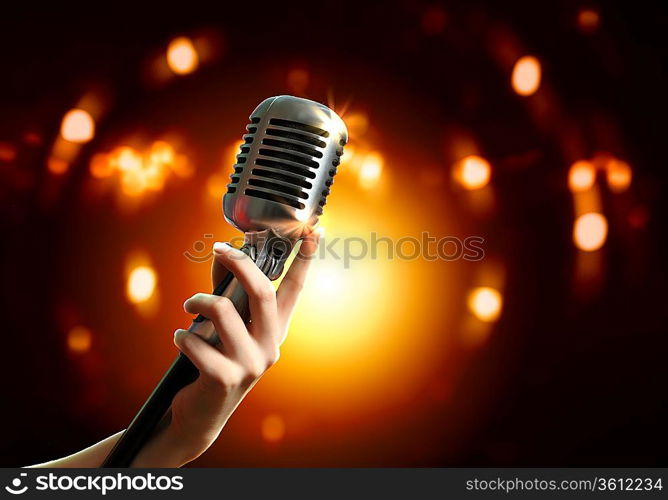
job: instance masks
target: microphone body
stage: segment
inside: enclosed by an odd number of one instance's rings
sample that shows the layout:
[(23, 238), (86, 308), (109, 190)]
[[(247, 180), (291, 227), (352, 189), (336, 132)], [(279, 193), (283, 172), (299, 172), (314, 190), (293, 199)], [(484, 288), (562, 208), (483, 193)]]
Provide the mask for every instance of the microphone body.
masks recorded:
[[(245, 233), (243, 250), (272, 281), (281, 275), (285, 263), (296, 242), (312, 230), (322, 212), (347, 139), (347, 131), (340, 117), (327, 107), (313, 101), (289, 96), (280, 96), (266, 99), (252, 113), (227, 191), (223, 198), (223, 210), (227, 221)], [(184, 387), (195, 381), (199, 375), (198, 370), (186, 356), (180, 353), (104, 461), (101, 467), (129, 467), (137, 455), (156, 430), (168, 424), (171, 416), (170, 407), (174, 396)], [(248, 297), (232, 273), (228, 272), (212, 293), (229, 298), (245, 322), (249, 320)], [(199, 314), (188, 329), (213, 345), (219, 344), (220, 340), (211, 321)]]

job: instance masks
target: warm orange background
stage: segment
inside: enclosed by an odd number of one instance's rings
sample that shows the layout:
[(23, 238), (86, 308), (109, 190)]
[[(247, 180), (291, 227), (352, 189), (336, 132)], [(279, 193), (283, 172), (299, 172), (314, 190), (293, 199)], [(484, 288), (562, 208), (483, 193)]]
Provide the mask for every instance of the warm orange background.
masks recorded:
[(24, 465), (68, 454), (125, 427), (175, 355), (171, 332), (190, 323), (181, 305), (193, 292), (210, 290), (209, 262), (194, 262), (183, 254), (207, 255), (213, 242), (240, 236), (223, 220), (220, 203), (248, 115), (263, 98), (279, 94), (301, 95), (333, 106), (348, 124), (351, 138), (322, 220), (325, 244), (335, 238), (408, 237), (482, 236), (486, 255), (482, 262), (389, 259), (381, 243), (378, 257), (353, 260), (348, 267), (330, 256), (316, 261), (279, 362), (249, 395), (212, 448), (194, 466), (650, 465), (665, 462), (665, 296), (665, 239), (662, 235), (662, 150), (656, 117), (665, 85), (649, 26), (665, 16), (574, 2), (544, 6), (393, 2), (382, 6), (296, 4), (258, 13), (235, 8), (110, 12), (94, 19), (82, 11), (11, 12), (0, 32), (4, 73), (0, 86), (0, 169), (3, 220), (2, 309), (5, 322), (2, 465)]

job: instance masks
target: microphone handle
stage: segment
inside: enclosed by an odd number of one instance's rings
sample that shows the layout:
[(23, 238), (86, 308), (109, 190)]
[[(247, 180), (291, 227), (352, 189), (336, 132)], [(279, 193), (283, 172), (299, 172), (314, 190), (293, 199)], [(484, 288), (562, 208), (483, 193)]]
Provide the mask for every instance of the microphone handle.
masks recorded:
[[(199, 375), (197, 368), (182, 352), (177, 357), (160, 381), (102, 464), (104, 468), (119, 467), (130, 467), (139, 452), (153, 434), (161, 422), (168, 414), (174, 396), (183, 388), (196, 380)], [(213, 291), (214, 295), (227, 296), (232, 300), (237, 309), (244, 319), (248, 320), (247, 299), (245, 294), (232, 273), (230, 271)], [(194, 320), (189, 330), (198, 334), (210, 343), (215, 345), (220, 342), (211, 322), (199, 314)]]

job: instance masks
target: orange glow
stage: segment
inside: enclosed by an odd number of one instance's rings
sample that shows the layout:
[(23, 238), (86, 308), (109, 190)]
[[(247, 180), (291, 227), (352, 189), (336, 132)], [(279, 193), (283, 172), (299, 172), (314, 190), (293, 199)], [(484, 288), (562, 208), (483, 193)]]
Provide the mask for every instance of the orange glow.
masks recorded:
[(108, 154), (97, 154), (92, 157), (89, 169), (92, 176), (98, 178), (110, 177), (114, 172), (119, 172), (122, 192), (129, 197), (137, 197), (147, 191), (158, 191), (162, 190), (167, 179), (172, 173), (180, 177), (189, 177), (193, 172), (193, 168), (186, 156), (176, 153), (172, 145), (164, 141), (155, 141), (148, 150), (141, 152), (129, 146), (121, 146), (114, 149)]
[(87, 111), (80, 109), (73, 109), (66, 113), (62, 121), (60, 134), (63, 138), (70, 142), (82, 144), (88, 142), (94, 137), (95, 125), (93, 118)]
[[(366, 133), (369, 127), (369, 119), (365, 114), (361, 113), (352, 113), (344, 117), (344, 121), (351, 137), (359, 138)], [(346, 155), (348, 154), (348, 150), (346, 148)]]
[(207, 193), (213, 198), (219, 201), (222, 195), (226, 192), (226, 188), (230, 181), (230, 175), (232, 171), (231, 165), (236, 164), (240, 148), (245, 142), (242, 140), (236, 140), (224, 149), (222, 157), (222, 165), (220, 171), (211, 175), (207, 180), (206, 185)]
[(512, 86), (516, 93), (522, 96), (529, 96), (535, 93), (539, 88), (541, 81), (541, 65), (537, 58), (533, 56), (523, 56), (516, 62), (512, 72), (511, 82)]
[(156, 287), (157, 279), (155, 271), (150, 266), (138, 266), (131, 271), (128, 277), (126, 291), (128, 299), (132, 302), (138, 304), (147, 301), (152, 297)]
[(67, 337), (67, 346), (70, 351), (79, 354), (89, 351), (92, 343), (92, 334), (88, 328), (81, 326), (76, 326), (69, 331)]
[(600, 22), (600, 16), (598, 12), (590, 8), (582, 8), (578, 13), (577, 18), (577, 22), (578, 26), (582, 32), (587, 33), (591, 33), (597, 30), (599, 26)]
[(142, 164), (142, 159), (139, 152), (129, 147), (120, 147), (115, 150), (115, 160), (119, 169), (123, 171), (131, 171), (140, 169)]
[(348, 144), (345, 149), (345, 153), (341, 158), (341, 167), (345, 166), (347, 168), (342, 171), (347, 171), (349, 166), (352, 166), (354, 169), (360, 165), (356, 165), (358, 161), (358, 155), (356, 155), (356, 149), (354, 144)]
[(69, 167), (68, 162), (58, 158), (52, 157), (47, 160), (47, 168), (51, 173), (59, 175), (64, 173), (68, 171)]
[(223, 157), (224, 169), (229, 170), (231, 165), (237, 164), (237, 156), (240, 151), (240, 147), (246, 142), (240, 139), (234, 141), (228, 148), (224, 153)]
[(469, 310), (480, 320), (484, 322), (492, 322), (497, 320), (500, 315), (502, 307), (502, 297), (499, 291), (490, 287), (479, 287), (472, 290), (468, 298), (467, 302)]
[(103, 178), (108, 177), (112, 175), (114, 170), (109, 160), (108, 155), (100, 153), (92, 156), (89, 169), (92, 176), (98, 178)]
[(611, 153), (604, 151), (597, 151), (593, 156), (591, 160), (592, 164), (598, 169), (604, 170), (611, 161), (614, 161), (615, 157)]
[(183, 178), (188, 178), (192, 176), (194, 172), (194, 168), (192, 164), (185, 155), (176, 155), (173, 162), (170, 166), (173, 173), (177, 176)]
[(229, 176), (221, 174), (212, 174), (207, 180), (207, 191), (210, 196), (217, 200), (221, 198), (226, 191), (226, 187), (229, 182)]
[(632, 180), (632, 171), (629, 164), (620, 160), (611, 160), (606, 167), (606, 175), (609, 188), (616, 193), (621, 193), (629, 188)]
[[(306, 397), (314, 411), (345, 418), (351, 415), (351, 404), (357, 412), (364, 412), (407, 396), (423, 376), (437, 353), (427, 347), (429, 343), (415, 343), (398, 334), (388, 335), (386, 320), (392, 315), (394, 332), (414, 331), (417, 322), (431, 322), (431, 316), (414, 316), (407, 311), (420, 307), (406, 291), (391, 284), (408, 280), (416, 289), (433, 280), (438, 268), (422, 262), (388, 257), (388, 243), (379, 243), (375, 246), (377, 253), (363, 252), (364, 242), (370, 250), (370, 232), (377, 231), (397, 241), (411, 232), (417, 212), (404, 221), (386, 217), (385, 207), (389, 207), (390, 199), (354, 189), (341, 189), (332, 197), (322, 222), (327, 232), (319, 248), (330, 247), (331, 251), (319, 252), (313, 261), (282, 352), (283, 358), (260, 389), (263, 400), (270, 404), (279, 388), (303, 379), (301, 396), (293, 392), (287, 396), (296, 403)], [(346, 264), (343, 255), (344, 243), (330, 244), (341, 237), (350, 240), (348, 255), (355, 256)], [(382, 384), (381, 379), (400, 370), (403, 376), (393, 384)], [(447, 305), (440, 308), (439, 321), (450, 316)], [(421, 331), (424, 336), (431, 336), (436, 330), (428, 328)], [(340, 181), (350, 185), (358, 179), (354, 176)], [(360, 217), (360, 203), (364, 205), (365, 217)], [(449, 285), (442, 293), (448, 294)]]
[(591, 212), (580, 216), (575, 221), (573, 232), (573, 239), (576, 246), (580, 249), (586, 251), (594, 251), (600, 249), (604, 244), (606, 240), (608, 231), (608, 224), (606, 219), (601, 213)]
[(148, 155), (150, 163), (159, 164), (159, 163), (166, 164), (172, 164), (175, 160), (175, 153), (173, 147), (168, 143), (164, 141), (155, 141), (152, 145)]
[(122, 173), (121, 181), (123, 192), (129, 196), (138, 196), (148, 187), (143, 175), (143, 163), (141, 155), (135, 149), (128, 147), (121, 147), (116, 150), (115, 154), (112, 151), (112, 162), (115, 155), (115, 162), (118, 168)]
[[(366, 144), (358, 142), (346, 146), (344, 155), (341, 157), (341, 161), (339, 169), (339, 175), (352, 176), (356, 179), (359, 186), (366, 189), (374, 188), (380, 185), (385, 163), (384, 156), (378, 151), (371, 148)], [(360, 132), (369, 126), (368, 117), (362, 114), (354, 113), (345, 117), (346, 125), (356, 129)]]
[(13, 161), (16, 157), (16, 150), (14, 146), (10, 143), (6, 142), (0, 142), (0, 161), (4, 161), (9, 162)]
[(170, 69), (175, 73), (181, 75), (189, 74), (196, 70), (199, 64), (199, 56), (191, 40), (186, 37), (177, 37), (170, 42), (167, 49), (167, 61)]
[(489, 183), (491, 176), (491, 167), (488, 161), (480, 156), (471, 155), (462, 159), (455, 164), (453, 171), (453, 176), (455, 180), (466, 189), (471, 190), (479, 189), (485, 186)]
[(596, 173), (594, 165), (588, 161), (581, 160), (574, 163), (570, 168), (568, 176), (568, 182), (570, 190), (574, 192), (586, 191), (591, 188), (594, 184), (596, 176)]
[(378, 153), (371, 153), (365, 156), (363, 163), (361, 165), (359, 175), (359, 185), (366, 189), (370, 189), (376, 187), (381, 176), (383, 168), (383, 157)]
[(279, 442), (284, 438), (286, 430), (285, 422), (281, 416), (275, 414), (271, 414), (264, 417), (261, 424), (261, 434), (264, 440), (270, 442)]

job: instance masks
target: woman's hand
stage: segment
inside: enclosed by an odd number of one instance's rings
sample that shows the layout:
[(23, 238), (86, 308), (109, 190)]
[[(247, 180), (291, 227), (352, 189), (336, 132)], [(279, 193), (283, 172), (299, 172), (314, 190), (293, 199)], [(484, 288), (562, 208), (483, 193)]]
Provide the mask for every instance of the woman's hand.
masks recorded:
[(298, 254), (276, 292), (270, 281), (244, 253), (224, 243), (215, 243), (212, 274), (214, 286), (220, 281), (226, 269), (231, 270), (249, 296), (251, 322), (246, 325), (228, 298), (199, 293), (186, 300), (183, 307), (190, 314), (201, 314), (212, 321), (221, 340), (217, 347), (213, 347), (195, 334), (184, 330), (176, 330), (174, 338), (175, 345), (198, 367), (200, 375), (196, 381), (182, 389), (173, 399), (170, 424), (148, 442), (132, 464), (136, 467), (180, 466), (198, 457), (215, 441), (227, 421), (244, 397), (258, 380), (278, 359), (280, 346), (285, 338), (291, 316), (304, 282), (311, 258), (317, 248), (318, 238), (315, 233), (303, 240)]

